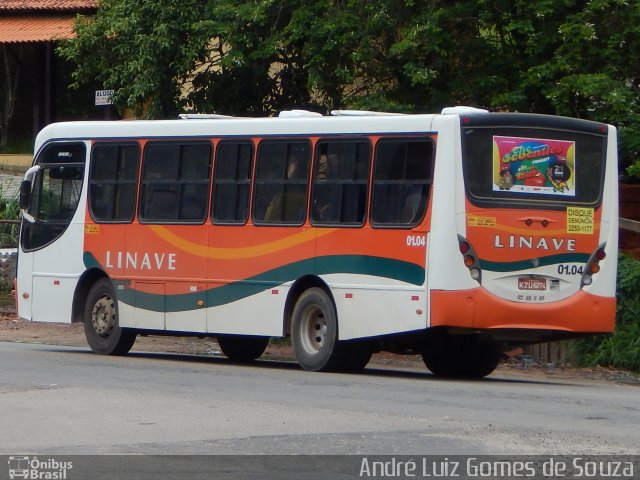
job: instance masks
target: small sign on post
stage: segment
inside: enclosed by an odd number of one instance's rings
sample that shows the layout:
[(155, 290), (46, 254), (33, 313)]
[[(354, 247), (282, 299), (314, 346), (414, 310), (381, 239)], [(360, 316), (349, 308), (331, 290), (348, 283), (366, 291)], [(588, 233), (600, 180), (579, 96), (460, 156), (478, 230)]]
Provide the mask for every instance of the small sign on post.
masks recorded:
[(95, 106), (112, 105), (113, 103), (112, 98), (114, 94), (114, 90), (97, 90), (95, 93)]

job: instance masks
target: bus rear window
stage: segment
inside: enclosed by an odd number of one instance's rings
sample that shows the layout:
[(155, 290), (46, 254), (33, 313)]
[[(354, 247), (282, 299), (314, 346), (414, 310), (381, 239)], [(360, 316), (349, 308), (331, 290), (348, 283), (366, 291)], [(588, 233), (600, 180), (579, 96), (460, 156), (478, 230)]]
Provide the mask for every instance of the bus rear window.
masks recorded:
[(606, 149), (605, 135), (571, 130), (521, 126), (511, 127), (482, 125), (463, 128), (463, 162), (466, 187), (470, 200), (475, 204), (494, 203), (528, 206), (546, 204), (550, 206), (572, 204), (597, 205), (601, 199)]

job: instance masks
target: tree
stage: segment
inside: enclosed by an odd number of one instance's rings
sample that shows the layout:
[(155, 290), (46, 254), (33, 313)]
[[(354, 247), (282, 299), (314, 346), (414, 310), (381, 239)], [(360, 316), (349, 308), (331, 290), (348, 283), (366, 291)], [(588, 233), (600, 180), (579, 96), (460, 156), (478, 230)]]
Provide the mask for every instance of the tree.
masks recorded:
[(139, 116), (150, 118), (164, 118), (174, 116), (181, 106), (182, 88), (189, 79), (189, 73), (205, 58), (209, 39), (208, 26), (204, 18), (206, 3), (196, 0), (147, 0), (136, 2), (125, 0), (103, 0), (96, 15), (92, 17), (79, 17), (75, 26), (77, 38), (64, 42), (58, 49), (59, 54), (77, 65), (72, 78), (76, 86), (89, 81), (98, 80), (105, 89), (115, 89), (114, 102), (120, 109), (130, 108)]
[(219, 0), (211, 2), (211, 18), (215, 18), (215, 26), (211, 32), (218, 40), (211, 67), (197, 72), (194, 77), (194, 91), (190, 98), (198, 109), (236, 113), (270, 113), (289, 108), (306, 108), (323, 111), (338, 108), (365, 96), (388, 90), (391, 85), (385, 62), (384, 47), (380, 40), (390, 26), (389, 1), (337, 0), (320, 0), (313, 2), (298, 0), (265, 0), (239, 3), (231, 1)]
[(253, 2), (237, 2), (230, 0), (214, 0), (209, 2), (209, 8), (211, 48), (208, 57), (209, 63), (193, 73), (193, 89), (187, 96), (190, 104), (197, 111), (237, 114), (270, 114), (288, 105), (295, 105), (301, 108), (313, 107), (306, 83), (307, 72), (300, 58), (300, 49), (286, 39), (285, 30), (301, 1), (280, 1), (260, 0)]
[(140, 2), (105, 0), (94, 20), (84, 19), (77, 24), (78, 37), (60, 51), (77, 62), (76, 82), (98, 77), (106, 88), (115, 88), (117, 105), (143, 110), (152, 118), (171, 116), (184, 107), (199, 112), (264, 115), (291, 108), (306, 108), (323, 112), (336, 108), (364, 108), (397, 111), (437, 111), (446, 105), (465, 104), (493, 109), (565, 115), (618, 124), (624, 165), (636, 160), (640, 151), (639, 63), (632, 61), (640, 45), (640, 3), (623, 0), (422, 0), (259, 0), (245, 1), (223, 0), (147, 0)]
[(554, 59), (536, 72), (547, 82), (539, 88), (553, 104), (557, 113), (611, 123), (619, 127), (622, 166), (634, 165), (631, 173), (640, 174), (640, 64), (636, 59), (640, 44), (640, 3), (623, 0), (593, 0), (577, 13), (567, 18), (559, 30), (561, 44), (556, 49)]
[(2, 73), (0, 76), (3, 80), (4, 85), (0, 92), (1, 107), (0, 112), (0, 148), (4, 148), (8, 146), (9, 132), (9, 127), (12, 119), (17, 97), (17, 89), (21, 71), (20, 67), (15, 54), (7, 45), (0, 45)]

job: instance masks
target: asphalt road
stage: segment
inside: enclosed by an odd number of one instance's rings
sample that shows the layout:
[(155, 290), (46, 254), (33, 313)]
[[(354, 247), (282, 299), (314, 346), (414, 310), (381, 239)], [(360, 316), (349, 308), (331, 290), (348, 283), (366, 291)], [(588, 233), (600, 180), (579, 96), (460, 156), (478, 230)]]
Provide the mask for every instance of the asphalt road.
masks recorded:
[(186, 454), (386, 454), (390, 455), (517, 454), (637, 454), (640, 450), (640, 386), (601, 383), (489, 378), (479, 381), (448, 381), (436, 379), (424, 371), (369, 369), (360, 375), (307, 373), (288, 362), (259, 362), (251, 366), (236, 366), (224, 359), (137, 352), (126, 357), (101, 357), (83, 348), (0, 342), (0, 454)]

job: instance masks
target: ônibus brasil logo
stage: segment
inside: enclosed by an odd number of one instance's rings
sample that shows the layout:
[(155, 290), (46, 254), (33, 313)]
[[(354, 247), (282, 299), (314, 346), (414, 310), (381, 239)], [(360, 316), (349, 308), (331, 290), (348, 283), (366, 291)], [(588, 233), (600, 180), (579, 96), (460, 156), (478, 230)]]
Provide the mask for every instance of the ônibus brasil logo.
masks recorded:
[(59, 461), (55, 459), (49, 458), (42, 460), (37, 457), (21, 456), (10, 456), (8, 462), (10, 480), (18, 479), (39, 480), (67, 480), (67, 472), (73, 468), (72, 462), (68, 461)]

